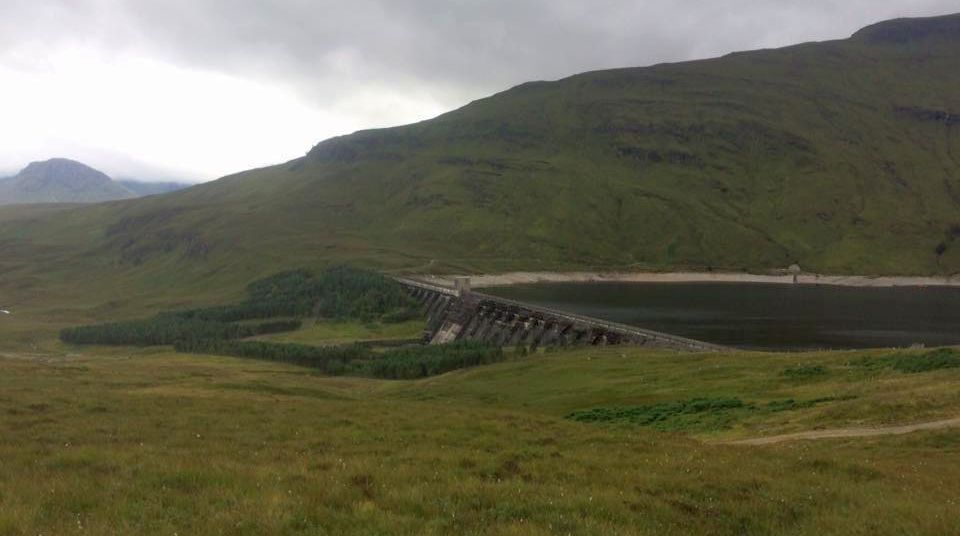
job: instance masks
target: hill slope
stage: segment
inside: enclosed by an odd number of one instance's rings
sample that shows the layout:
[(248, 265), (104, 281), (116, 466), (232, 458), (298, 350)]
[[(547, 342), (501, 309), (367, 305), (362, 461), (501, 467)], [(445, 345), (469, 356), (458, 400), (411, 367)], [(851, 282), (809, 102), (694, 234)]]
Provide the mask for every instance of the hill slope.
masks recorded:
[(143, 182), (130, 179), (118, 179), (115, 182), (134, 193), (138, 197), (168, 193), (188, 188), (193, 184), (178, 182)]
[(282, 165), (247, 172), (166, 196), (59, 211), (0, 211), (0, 250), (25, 273), (57, 279), (56, 269), (67, 259), (75, 268), (63, 278), (105, 273), (128, 275), (131, 282), (165, 280), (166, 287), (212, 281), (231, 284), (283, 267), (321, 264), (348, 257), (381, 266), (450, 269), (560, 269), (572, 267), (770, 269), (798, 262), (809, 270), (843, 273), (894, 274), (954, 273), (960, 270), (960, 41), (960, 15), (890, 21), (866, 28), (846, 40), (735, 54), (713, 60), (586, 73), (555, 82), (528, 83), (437, 118), (410, 126), (362, 132), (321, 142), (304, 157)]
[(86, 203), (137, 197), (134, 193), (122, 185), (114, 182), (105, 174), (79, 162), (60, 158), (31, 163), (15, 176), (0, 181), (0, 204), (45, 203)]

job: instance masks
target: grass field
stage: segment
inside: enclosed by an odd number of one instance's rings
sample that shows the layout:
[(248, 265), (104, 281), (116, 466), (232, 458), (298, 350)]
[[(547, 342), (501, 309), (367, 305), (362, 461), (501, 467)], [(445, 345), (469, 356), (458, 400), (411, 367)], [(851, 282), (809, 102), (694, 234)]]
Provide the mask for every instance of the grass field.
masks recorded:
[[(960, 430), (921, 432), (905, 436), (787, 443), (763, 448), (726, 445), (722, 441), (805, 429), (922, 421), (960, 414), (959, 368), (906, 372), (876, 362), (891, 357), (885, 352), (695, 355), (613, 348), (542, 354), (420, 381), (396, 382), (318, 376), (302, 369), (246, 360), (173, 354), (161, 349), (65, 348), (54, 353), (5, 352), (0, 363), (0, 535), (81, 534), (950, 534), (960, 522)], [(684, 415), (650, 426), (627, 422), (583, 423), (565, 418), (570, 412), (601, 407), (644, 407), (673, 400), (734, 397), (763, 410)], [(809, 407), (769, 411), (769, 401), (835, 398)]]

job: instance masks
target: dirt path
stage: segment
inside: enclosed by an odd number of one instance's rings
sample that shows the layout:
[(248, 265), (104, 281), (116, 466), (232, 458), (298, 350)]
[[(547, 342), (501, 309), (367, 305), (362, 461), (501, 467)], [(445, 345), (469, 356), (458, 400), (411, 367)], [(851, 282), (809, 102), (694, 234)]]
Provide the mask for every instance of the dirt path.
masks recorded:
[(960, 427), (960, 417), (951, 419), (908, 425), (874, 428), (847, 428), (820, 430), (787, 434), (734, 441), (725, 443), (732, 445), (747, 445), (751, 446), (775, 444), (789, 441), (843, 438), (873, 437), (878, 436), (907, 434), (912, 432), (944, 429), (956, 427)]

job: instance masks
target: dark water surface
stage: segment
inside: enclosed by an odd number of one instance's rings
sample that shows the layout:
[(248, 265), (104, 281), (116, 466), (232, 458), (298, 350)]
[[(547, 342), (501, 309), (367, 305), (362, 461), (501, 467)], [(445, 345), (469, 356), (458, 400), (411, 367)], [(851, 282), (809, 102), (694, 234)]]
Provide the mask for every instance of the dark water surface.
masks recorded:
[(721, 283), (545, 283), (483, 289), (487, 293), (534, 304), (715, 343), (753, 349), (787, 349), (899, 347), (920, 343), (931, 346), (960, 344), (960, 288), (927, 287), (870, 288), (800, 285)]

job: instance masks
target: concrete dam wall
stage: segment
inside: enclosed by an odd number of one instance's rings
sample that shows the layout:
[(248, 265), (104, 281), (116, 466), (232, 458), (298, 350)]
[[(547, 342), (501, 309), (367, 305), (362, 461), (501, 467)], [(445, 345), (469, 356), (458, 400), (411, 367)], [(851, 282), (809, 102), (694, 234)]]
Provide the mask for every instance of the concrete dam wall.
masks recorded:
[(730, 349), (721, 346), (631, 326), (531, 305), (470, 290), (468, 279), (458, 279), (456, 288), (449, 288), (411, 279), (398, 278), (412, 296), (422, 303), (427, 313), (428, 320), (426, 336), (432, 345), (464, 340), (479, 340), (502, 346), (525, 346), (532, 347), (588, 345), (635, 345), (691, 351), (725, 351)]

